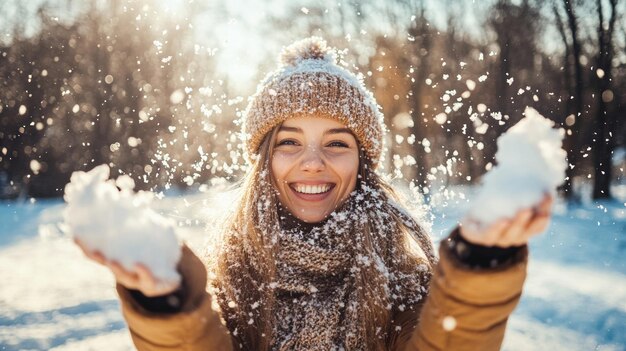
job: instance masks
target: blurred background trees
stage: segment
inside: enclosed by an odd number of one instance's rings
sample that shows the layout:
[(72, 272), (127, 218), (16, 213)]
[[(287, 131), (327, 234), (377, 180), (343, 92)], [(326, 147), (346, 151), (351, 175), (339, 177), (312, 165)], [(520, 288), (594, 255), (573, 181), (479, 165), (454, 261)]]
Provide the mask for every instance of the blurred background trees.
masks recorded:
[(487, 1), (479, 2), (398, 0), (392, 1), (254, 1), (201, 3), (192, 1), (121, 0), (89, 1), (56, 0), (23, 2), (17, 0), (0, 3), (0, 197), (27, 196), (48, 197), (60, 195), (72, 172), (107, 162), (116, 174), (131, 174), (139, 188), (159, 190), (174, 186), (183, 188), (238, 178), (246, 167), (238, 139), (239, 126), (237, 121), (259, 79), (274, 67), (279, 49), (295, 39), (318, 34), (338, 48), (350, 48), (339, 55), (348, 68), (360, 72), (383, 108), (389, 129), (385, 169), (399, 179), (414, 184), (426, 195), (435, 187), (476, 182), (494, 163), (497, 137), (521, 118), (525, 106), (532, 106), (565, 130), (569, 163), (568, 180), (562, 189), (565, 195), (576, 200), (585, 184), (593, 184), (593, 198), (610, 197), (611, 183), (624, 182), (625, 150), (626, 39), (625, 2), (618, 0)]

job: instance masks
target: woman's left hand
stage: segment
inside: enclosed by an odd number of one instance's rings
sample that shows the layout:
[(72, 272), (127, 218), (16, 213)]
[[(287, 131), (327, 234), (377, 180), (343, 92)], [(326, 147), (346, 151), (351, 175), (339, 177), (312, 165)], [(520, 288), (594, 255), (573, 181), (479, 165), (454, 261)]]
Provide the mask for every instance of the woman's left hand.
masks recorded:
[(520, 210), (513, 218), (500, 219), (481, 231), (479, 226), (469, 220), (464, 220), (460, 227), (460, 234), (468, 241), (474, 244), (486, 246), (508, 247), (515, 246), (521, 246), (527, 244), (531, 237), (538, 235), (547, 229), (551, 216), (551, 210), (554, 198), (550, 195), (546, 195), (540, 203), (535, 207)]

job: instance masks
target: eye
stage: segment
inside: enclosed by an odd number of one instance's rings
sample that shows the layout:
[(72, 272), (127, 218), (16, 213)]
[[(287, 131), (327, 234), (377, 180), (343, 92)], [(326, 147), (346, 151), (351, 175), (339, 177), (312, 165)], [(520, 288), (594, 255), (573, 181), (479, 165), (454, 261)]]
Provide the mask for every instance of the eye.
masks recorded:
[(331, 147), (335, 147), (348, 148), (349, 146), (348, 144), (342, 141), (332, 141), (326, 146)]
[(284, 139), (277, 142), (276, 146), (294, 146), (298, 145), (297, 141), (296, 141), (292, 139)]

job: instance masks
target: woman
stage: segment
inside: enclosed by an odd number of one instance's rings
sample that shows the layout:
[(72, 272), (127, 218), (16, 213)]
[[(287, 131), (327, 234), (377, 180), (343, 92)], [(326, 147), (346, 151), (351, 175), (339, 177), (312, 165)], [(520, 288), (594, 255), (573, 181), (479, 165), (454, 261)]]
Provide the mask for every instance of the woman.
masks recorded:
[(244, 142), (251, 166), (242, 186), (242, 196), (221, 237), (220, 245), (208, 259), (209, 292), (205, 265), (185, 247), (179, 267), (183, 282), (178, 286), (168, 286), (156, 281), (145, 267), (138, 265), (135, 271), (125, 271), (120, 265), (82, 247), (87, 256), (111, 268), (117, 281), (125, 317), (137, 349), (238, 350), (495, 350), (500, 348), (507, 318), (517, 304), (525, 276), (528, 238), (546, 229), (550, 214), (550, 196), (535, 208), (519, 212), (514, 218), (502, 220), (481, 231), (458, 227), (441, 245), (439, 263), (425, 230), (399, 205), (392, 189), (374, 172), (383, 150), (384, 123), (373, 96), (354, 75), (336, 64), (336, 57), (323, 40), (314, 37), (294, 43), (282, 53), (282, 65), (262, 82), (244, 114)]

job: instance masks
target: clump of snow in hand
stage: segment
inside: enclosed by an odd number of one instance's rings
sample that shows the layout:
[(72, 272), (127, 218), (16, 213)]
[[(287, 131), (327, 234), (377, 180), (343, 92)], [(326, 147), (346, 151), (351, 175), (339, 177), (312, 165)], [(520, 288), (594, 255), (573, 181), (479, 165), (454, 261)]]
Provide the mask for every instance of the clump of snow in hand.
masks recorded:
[(180, 245), (175, 234), (174, 223), (153, 211), (149, 206), (153, 197), (151, 192), (133, 193), (134, 181), (128, 176), (119, 176), (116, 181), (108, 179), (110, 171), (108, 165), (101, 165), (88, 172), (74, 172), (71, 177), (71, 181), (66, 185), (64, 198), (67, 203), (63, 216), (66, 231), (89, 249), (101, 252), (108, 260), (117, 261), (127, 270), (133, 271), (136, 264), (142, 264), (150, 270), (156, 279), (164, 283), (177, 283), (181, 280), (176, 267), (181, 255)]
[(566, 153), (561, 147), (564, 134), (563, 129), (553, 129), (554, 123), (540, 115), (536, 110), (527, 107), (525, 111), (525, 117), (497, 139), (498, 150), (496, 154), (497, 165), (483, 177), (483, 183), (474, 201), (476, 205), (468, 212), (467, 219), (471, 222), (476, 222), (481, 226), (490, 224), (500, 219), (513, 217), (519, 210), (537, 205), (547, 193), (553, 194), (556, 188), (564, 181), (567, 164), (566, 159)]

